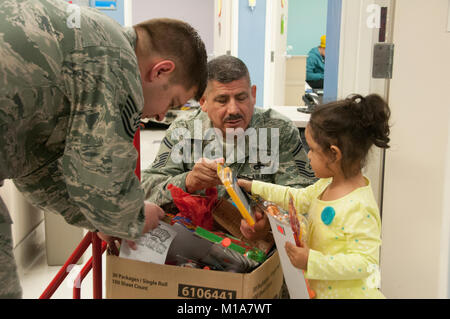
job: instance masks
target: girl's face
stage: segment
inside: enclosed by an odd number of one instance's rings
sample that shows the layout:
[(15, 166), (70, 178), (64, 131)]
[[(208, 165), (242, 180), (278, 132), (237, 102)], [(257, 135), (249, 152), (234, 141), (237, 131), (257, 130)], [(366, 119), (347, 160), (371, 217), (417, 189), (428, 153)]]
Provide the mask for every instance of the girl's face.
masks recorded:
[(333, 171), (329, 168), (329, 164), (330, 160), (323, 151), (321, 147), (313, 140), (311, 132), (308, 125), (305, 130), (305, 134), (306, 140), (310, 149), (308, 153), (308, 157), (311, 166), (317, 178), (328, 178), (334, 176)]

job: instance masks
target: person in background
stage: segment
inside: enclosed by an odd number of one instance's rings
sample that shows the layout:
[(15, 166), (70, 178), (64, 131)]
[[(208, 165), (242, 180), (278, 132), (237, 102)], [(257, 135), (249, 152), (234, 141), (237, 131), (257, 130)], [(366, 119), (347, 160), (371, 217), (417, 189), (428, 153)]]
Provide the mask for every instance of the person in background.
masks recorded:
[[(144, 192), (134, 171), (138, 154), (133, 145), (133, 139), (141, 118), (155, 117), (161, 120), (170, 107), (182, 105), (192, 98), (200, 99), (206, 86), (207, 70), (207, 57), (204, 43), (193, 28), (182, 21), (167, 19), (156, 19), (147, 21), (127, 29), (93, 8), (80, 7), (75, 20), (66, 0), (2, 0), (0, 5), (0, 186), (5, 179), (12, 179), (16, 187), (38, 208), (62, 215), (69, 224), (94, 231), (114, 249), (116, 239), (134, 240), (157, 226), (164, 213), (159, 206), (144, 200)], [(0, 298), (20, 298), (22, 294), (12, 249), (11, 228), (12, 221), (4, 203), (0, 198)]]
[(378, 95), (372, 94), (365, 97), (356, 94), (344, 100), (319, 106), (312, 114), (306, 130), (306, 138), (310, 148), (308, 156), (315, 174), (320, 180), (305, 189), (297, 189), (255, 181), (238, 180), (239, 185), (249, 191), (288, 210), (290, 194), (292, 194), (297, 213), (307, 215), (309, 224), (307, 242), (302, 242), (300, 248), (288, 242), (285, 248), (292, 264), (297, 268), (304, 270), (310, 286), (316, 293), (317, 298), (385, 298), (379, 290), (379, 253), (381, 242), (381, 223), (378, 206), (375, 200), (369, 179), (361, 171), (370, 148), (374, 145), (381, 148), (388, 148), (390, 128), (389, 126), (390, 110), (386, 102)]
[(306, 67), (306, 82), (314, 89), (323, 89), (324, 83), (325, 56), (326, 40), (326, 35), (323, 35), (320, 39), (320, 45), (311, 49), (308, 54), (307, 62)]

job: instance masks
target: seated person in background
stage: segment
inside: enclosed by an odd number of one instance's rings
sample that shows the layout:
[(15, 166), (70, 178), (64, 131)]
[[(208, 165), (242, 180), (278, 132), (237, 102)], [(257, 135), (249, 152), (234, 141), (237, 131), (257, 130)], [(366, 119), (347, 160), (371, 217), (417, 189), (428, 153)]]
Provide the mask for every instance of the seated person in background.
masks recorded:
[[(256, 86), (252, 85), (247, 67), (240, 59), (230, 56), (222, 56), (208, 62), (208, 82), (206, 91), (200, 101), (201, 109), (186, 117), (175, 120), (169, 128), (161, 144), (156, 158), (151, 167), (143, 171), (142, 180), (146, 199), (161, 206), (172, 203), (173, 199), (167, 185), (172, 184), (190, 193), (200, 193), (206, 189), (217, 186), (219, 198), (229, 198), (217, 175), (217, 162), (225, 162), (239, 178), (256, 179), (296, 188), (306, 187), (315, 181), (314, 174), (311, 168), (297, 128), (289, 119), (271, 109), (255, 108), (256, 94)], [(243, 139), (245, 143), (245, 149), (239, 149)], [(232, 132), (231, 138), (226, 139), (227, 131)], [(263, 214), (257, 214), (256, 220), (263, 218)]]
[(321, 38), (320, 45), (311, 49), (308, 54), (306, 69), (306, 82), (314, 89), (321, 89), (323, 88), (325, 61), (325, 57), (326, 37), (324, 34)]

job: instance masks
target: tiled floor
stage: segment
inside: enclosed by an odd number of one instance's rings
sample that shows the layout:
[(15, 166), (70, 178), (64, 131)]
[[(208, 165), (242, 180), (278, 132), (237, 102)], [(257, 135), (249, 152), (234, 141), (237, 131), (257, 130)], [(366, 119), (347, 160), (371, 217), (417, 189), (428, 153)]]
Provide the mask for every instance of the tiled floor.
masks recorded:
[[(36, 299), (41, 295), (61, 268), (61, 266), (48, 266), (45, 254), (43, 254), (32, 267), (20, 274), (24, 300), (25, 299)], [(69, 273), (65, 280), (55, 292), (51, 299), (71, 299), (73, 295), (73, 284), (76, 277), (91, 255), (89, 249), (83, 258), (83, 263), (79, 265), (75, 265)], [(81, 287), (81, 299), (92, 299), (93, 296), (92, 273), (90, 272), (83, 281)], [(105, 281), (105, 254), (102, 259), (102, 266), (103, 284)], [(103, 286), (103, 295), (106, 289)]]
[[(48, 285), (61, 268), (61, 266), (49, 266), (48, 267), (45, 252), (38, 260), (26, 270), (21, 270), (20, 275), (23, 292), (23, 298), (28, 299), (33, 299), (38, 298), (44, 291)], [(141, 165), (142, 169), (147, 168), (153, 161), (159, 148), (159, 145), (165, 134), (165, 130), (143, 130), (141, 133)], [(78, 273), (91, 256), (89, 248), (83, 257), (83, 264), (74, 266), (73, 270), (69, 274), (59, 288), (52, 297), (54, 299), (70, 299), (73, 295), (73, 283)], [(83, 280), (81, 287), (81, 299), (91, 299), (93, 295), (92, 288), (92, 273), (89, 273), (87, 277)], [(105, 283), (105, 255), (103, 255), (102, 267), (103, 283)], [(105, 294), (105, 287), (103, 287), (103, 294)]]

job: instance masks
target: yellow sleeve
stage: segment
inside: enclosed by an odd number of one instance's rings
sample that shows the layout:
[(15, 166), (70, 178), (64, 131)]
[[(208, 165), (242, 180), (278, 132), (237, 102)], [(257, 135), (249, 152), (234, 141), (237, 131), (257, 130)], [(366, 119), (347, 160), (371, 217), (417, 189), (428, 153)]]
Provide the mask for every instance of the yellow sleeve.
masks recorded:
[(379, 250), (381, 243), (380, 235), (381, 231), (381, 226), (377, 209), (365, 208), (361, 208), (348, 214), (348, 218), (345, 219), (344, 230), (346, 240), (343, 249), (343, 253), (332, 255), (327, 255), (311, 249), (309, 255), (307, 270), (304, 276), (309, 279), (322, 280), (353, 280), (365, 278), (378, 269), (379, 261)]
[(278, 185), (257, 181), (253, 181), (251, 190), (252, 194), (258, 195), (268, 201), (276, 203), (285, 210), (289, 210), (289, 194), (292, 194), (294, 199), (294, 204), (298, 213), (305, 214), (308, 212), (311, 202), (328, 184), (327, 180), (320, 180), (312, 185), (305, 188), (295, 188)]

